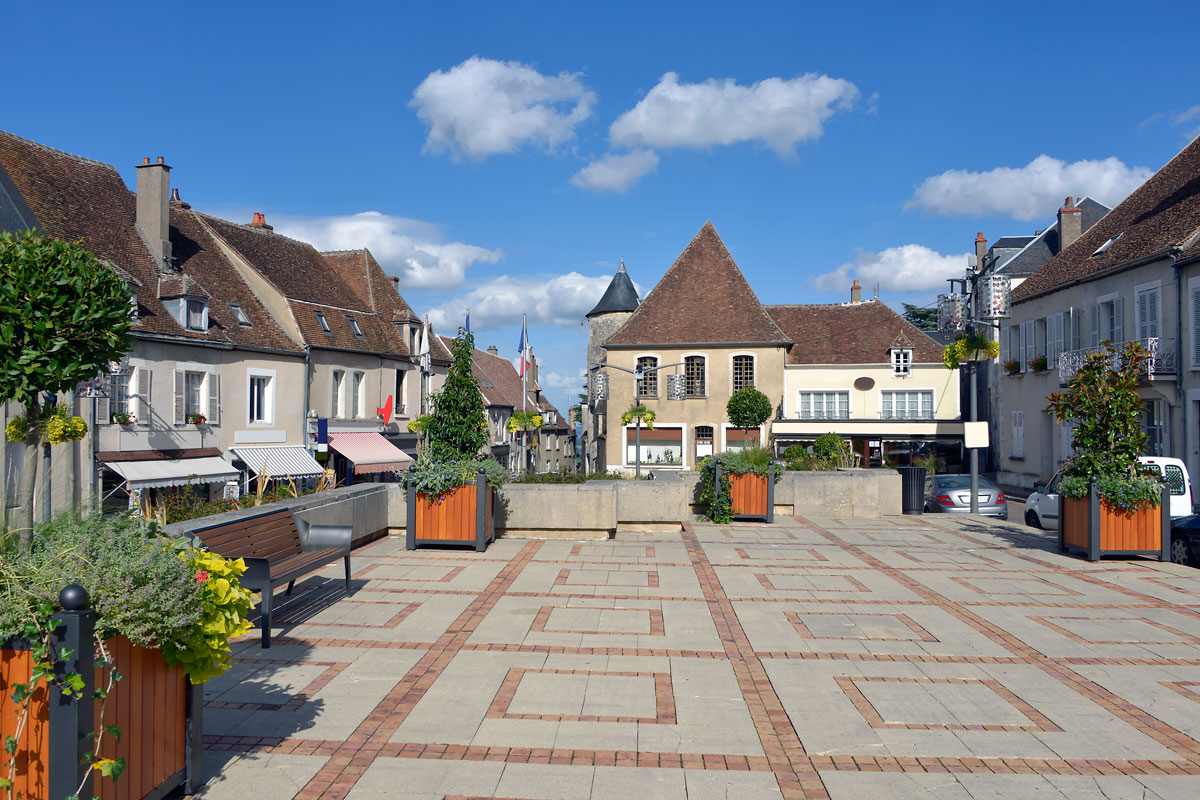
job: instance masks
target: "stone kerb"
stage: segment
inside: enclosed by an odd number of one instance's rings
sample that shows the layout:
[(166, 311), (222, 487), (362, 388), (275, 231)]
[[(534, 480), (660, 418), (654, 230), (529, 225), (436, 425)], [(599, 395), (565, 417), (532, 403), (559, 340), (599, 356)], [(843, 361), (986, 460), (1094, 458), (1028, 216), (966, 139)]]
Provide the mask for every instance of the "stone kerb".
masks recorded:
[(616, 481), (595, 481), (582, 484), (507, 484), (497, 492), (496, 526), (503, 535), (520, 538), (539, 538), (606, 539), (615, 531), (618, 523)]
[(313, 524), (349, 525), (353, 527), (353, 544), (356, 546), (389, 533), (391, 516), (389, 488), (396, 484), (371, 484), (340, 488), (277, 502), (169, 524), (163, 528), (170, 535), (191, 535), (194, 530), (235, 521), (239, 519), (283, 508), (291, 510), (296, 517)]

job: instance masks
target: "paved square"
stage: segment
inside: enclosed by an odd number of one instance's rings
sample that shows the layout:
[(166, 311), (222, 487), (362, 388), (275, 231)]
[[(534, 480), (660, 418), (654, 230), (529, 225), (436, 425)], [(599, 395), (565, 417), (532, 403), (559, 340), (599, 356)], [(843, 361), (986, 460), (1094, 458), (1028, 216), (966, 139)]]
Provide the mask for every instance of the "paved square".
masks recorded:
[(336, 568), (324, 569), (279, 597), (274, 647), (262, 651), (255, 632), (235, 644), (233, 670), (205, 687), (206, 798), (369, 800), (377, 798), (804, 798), (1200, 797), (1200, 572), (1138, 558), (1090, 563), (1058, 554), (1053, 535), (978, 519), (930, 515), (918, 518), (844, 519), (778, 518), (775, 524), (687, 525), (683, 533), (623, 534), (608, 542), (500, 540), (482, 554), (459, 550), (406, 551), (398, 538), (378, 541), (354, 553), (354, 595), (345, 597)]

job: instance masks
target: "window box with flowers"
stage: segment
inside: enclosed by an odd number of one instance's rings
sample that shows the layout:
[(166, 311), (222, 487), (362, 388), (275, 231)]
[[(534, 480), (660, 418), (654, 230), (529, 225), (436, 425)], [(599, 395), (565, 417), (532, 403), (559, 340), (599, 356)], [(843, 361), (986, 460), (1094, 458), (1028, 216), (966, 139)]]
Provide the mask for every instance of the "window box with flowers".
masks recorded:
[(205, 424), (207, 420), (206, 416), (201, 413), (190, 413), (186, 415), (185, 420), (187, 424), (194, 424), (198, 425)]
[(136, 423), (136, 417), (131, 414), (123, 412), (118, 412), (111, 415), (111, 420), (113, 424), (124, 426), (132, 425)]
[(1015, 360), (1004, 361), (1003, 368), (1007, 375), (1017, 375), (1021, 374), (1021, 365), (1019, 361)]
[(1038, 356), (1028, 362), (1029, 368), (1035, 372), (1040, 372), (1048, 370), (1048, 361), (1047, 357), (1043, 355), (1044, 356)]

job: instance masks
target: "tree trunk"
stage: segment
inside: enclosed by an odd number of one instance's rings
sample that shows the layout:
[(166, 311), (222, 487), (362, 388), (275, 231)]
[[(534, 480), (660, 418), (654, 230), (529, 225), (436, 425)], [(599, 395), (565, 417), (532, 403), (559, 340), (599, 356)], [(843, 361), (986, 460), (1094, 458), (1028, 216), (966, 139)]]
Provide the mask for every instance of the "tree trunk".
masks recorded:
[(33, 521), (33, 496), (36, 483), (37, 466), (40, 458), (40, 448), (39, 403), (36, 394), (25, 406), (26, 419), (31, 421), (24, 441), (25, 447), (19, 490), (20, 503), (16, 518), (16, 523), (21, 549), (29, 549), (32, 543)]

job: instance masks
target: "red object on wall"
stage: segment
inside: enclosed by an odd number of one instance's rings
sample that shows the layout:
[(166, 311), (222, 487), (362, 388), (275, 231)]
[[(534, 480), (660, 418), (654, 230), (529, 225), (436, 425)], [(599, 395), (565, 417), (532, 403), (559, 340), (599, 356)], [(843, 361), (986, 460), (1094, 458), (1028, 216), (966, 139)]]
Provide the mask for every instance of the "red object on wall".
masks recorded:
[(385, 402), (384, 406), (377, 409), (377, 412), (385, 425), (389, 422), (393, 407), (393, 396), (389, 394)]

